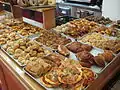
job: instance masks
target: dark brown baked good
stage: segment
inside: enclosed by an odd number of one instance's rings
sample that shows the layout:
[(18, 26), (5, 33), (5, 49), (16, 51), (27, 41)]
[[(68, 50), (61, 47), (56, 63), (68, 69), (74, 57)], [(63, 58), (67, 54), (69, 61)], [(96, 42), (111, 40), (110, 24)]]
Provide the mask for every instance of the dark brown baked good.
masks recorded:
[(79, 48), (80, 48), (82, 44), (79, 42), (72, 42), (71, 44), (67, 45), (67, 48), (71, 51), (75, 53), (77, 53)]
[(99, 55), (94, 57), (94, 60), (95, 62), (98, 66), (103, 67), (105, 66), (105, 61), (104, 63), (105, 59), (104, 56), (100, 54)]
[(63, 45), (58, 45), (58, 52), (63, 55), (65, 56), (69, 56), (70, 54), (69, 50)]
[(82, 62), (87, 62), (91, 64), (95, 64), (94, 63), (93, 57), (95, 57), (90, 53), (87, 51), (83, 51), (76, 54), (76, 55), (78, 59)]
[(85, 44), (81, 45), (81, 47), (82, 49), (87, 51), (91, 51), (93, 47), (92, 46), (87, 44)]
[(88, 62), (80, 62), (80, 64), (84, 67), (85, 67), (89, 68), (93, 65)]
[(113, 52), (109, 50), (105, 50), (103, 54), (102, 54), (104, 57), (106, 62), (111, 62), (112, 61), (114, 57)]

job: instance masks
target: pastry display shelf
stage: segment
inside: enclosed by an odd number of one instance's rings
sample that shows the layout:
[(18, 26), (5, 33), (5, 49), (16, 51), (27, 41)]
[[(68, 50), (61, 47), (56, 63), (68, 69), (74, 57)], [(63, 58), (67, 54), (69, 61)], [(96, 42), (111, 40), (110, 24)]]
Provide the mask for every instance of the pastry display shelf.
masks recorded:
[[(5, 68), (9, 71), (8, 72), (12, 74), (15, 79), (16, 77), (16, 79), (19, 83), (17, 84), (21, 84), (21, 88), (24, 88), (21, 90), (27, 90), (25, 89), (34, 90), (44, 90), (44, 88), (43, 87), (39, 85), (33, 80), (28, 76), (26, 75), (22, 68), (21, 68), (12, 60), (1, 50), (0, 51), (0, 66), (4, 67), (2, 68), (7, 67)], [(98, 74), (98, 78), (89, 86), (87, 90), (102, 90), (102, 89), (107, 82), (109, 82), (109, 81), (115, 74), (120, 68), (120, 65), (117, 64), (120, 63), (120, 52), (109, 65), (109, 67), (108, 65), (104, 71), (103, 69), (103, 71), (99, 76)], [(7, 72), (3, 70), (3, 71), (6, 75)]]
[[(4, 74), (5, 76), (6, 84), (8, 89), (17, 90), (44, 90), (44, 88), (43, 87), (39, 85), (28, 76), (23, 72), (22, 68), (21, 68), (16, 64), (18, 63), (16, 63), (12, 60), (4, 53), (3, 54), (2, 50), (0, 50), (0, 65), (3, 69)], [(9, 81), (12, 80), (12, 82)], [(13, 84), (17, 83), (16, 84), (16, 85)]]

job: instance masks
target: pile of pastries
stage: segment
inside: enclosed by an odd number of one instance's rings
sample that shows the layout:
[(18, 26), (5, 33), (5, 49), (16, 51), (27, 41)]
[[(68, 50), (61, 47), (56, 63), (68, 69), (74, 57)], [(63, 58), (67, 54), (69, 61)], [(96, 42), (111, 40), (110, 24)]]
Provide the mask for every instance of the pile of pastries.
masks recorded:
[(16, 41), (13, 41), (9, 42), (5, 45), (3, 46), (4, 50), (6, 50), (9, 54), (13, 56), (14, 59), (18, 60), (18, 62), (20, 62), (22, 64), (26, 64), (30, 61), (34, 61), (38, 59), (37, 58), (46, 56), (47, 55), (51, 53), (51, 51), (46, 49), (41, 45), (38, 44), (34, 41), (30, 40), (26, 38), (22, 38)]
[(114, 41), (114, 39), (112, 40), (108, 37), (104, 37), (102, 34), (98, 33), (94, 33), (87, 35), (81, 39), (81, 41), (90, 45), (95, 46), (104, 50), (111, 50), (115, 53), (119, 52), (120, 48), (120, 40), (115, 39)]
[(42, 33), (41, 31), (40, 36), (35, 40), (45, 45), (54, 49), (57, 49), (58, 45), (65, 45), (71, 42), (71, 39), (67, 39), (67, 38), (53, 32), (45, 31), (43, 32)]
[(109, 62), (108, 63), (112, 61), (114, 57), (114, 55), (112, 51), (110, 50), (105, 50), (104, 53), (100, 53), (96, 56), (93, 55), (89, 52), (94, 48), (92, 46), (87, 44), (83, 44), (79, 42), (73, 42), (69, 44), (66, 46), (66, 47), (62, 45), (59, 45), (58, 48), (58, 52), (63, 55), (68, 57), (70, 55), (70, 51), (71, 52), (75, 53), (76, 56), (80, 62), (82, 66), (86, 67), (90, 67), (89, 68), (93, 65), (96, 65), (100, 67), (104, 67), (105, 66), (105, 62)]
[(80, 19), (82, 20), (77, 20), (71, 21), (64, 25), (62, 25), (56, 28), (53, 29), (57, 32), (58, 31), (59, 33), (61, 28), (61, 32), (62, 32), (67, 35), (71, 36), (75, 38), (80, 37), (90, 32), (92, 32), (90, 31), (100, 26), (96, 23), (95, 22), (91, 22), (85, 19)]
[[(67, 59), (63, 58), (62, 58), (57, 55), (55, 55), (53, 53), (52, 57), (54, 55), (54, 58), (50, 57), (48, 61), (51, 60), (51, 61), (56, 59), (57, 61), (58, 59), (60, 64), (56, 65), (58, 66), (53, 66), (51, 67), (49, 63), (44, 59), (33, 62), (29, 64), (28, 63), (26, 67), (25, 68), (26, 72), (27, 71), (34, 76), (40, 77), (40, 81), (41, 81), (44, 86), (45, 84), (45, 86), (50, 88), (55, 87), (61, 87), (65, 89), (73, 90), (80, 89), (84, 89), (89, 85), (95, 80), (96, 76), (93, 72), (93, 71), (88, 68), (82, 67), (80, 63), (77, 61), (66, 58)], [(43, 69), (46, 68), (46, 70)], [(42, 61), (42, 65), (41, 63)]]
[(86, 19), (90, 21), (92, 21), (96, 22), (100, 24), (106, 25), (112, 23), (112, 19), (111, 21), (110, 18), (106, 18), (103, 16), (99, 17), (101, 16), (89, 16), (84, 19)]
[[(6, 19), (4, 23), (0, 24), (0, 28), (5, 30), (0, 32), (0, 44), (6, 44), (1, 47), (22, 65), (26, 65), (25, 68), (26, 72), (30, 74), (34, 77), (40, 77), (39, 78), (43, 85), (47, 87), (61, 87), (65, 89), (72, 90), (80, 89), (84, 89), (94, 81), (96, 77), (95, 73), (91, 70), (91, 66), (95, 65), (103, 68), (106, 64), (106, 62), (108, 63), (112, 61), (114, 57), (114, 53), (118, 53), (120, 50), (120, 40), (114, 39), (110, 39), (109, 36), (104, 37), (107, 34), (111, 36), (116, 36), (117, 32), (111, 27), (109, 28), (102, 26), (101, 27), (95, 22), (84, 19), (71, 21), (63, 25), (59, 26), (53, 29), (57, 32), (55, 32), (50, 30), (50, 31), (39, 28), (13, 19), (8, 20)], [(104, 50), (104, 52), (97, 55), (95, 55), (91, 54), (91, 53), (94, 48), (93, 46), (95, 46)], [(22, 37), (19, 35), (25, 36), (29, 36), (33, 35), (38, 34), (40, 35), (38, 37), (31, 40), (26, 37)], [(71, 55), (72, 52), (77, 59), (78, 60), (74, 60), (70, 59)], [(71, 38), (66, 36), (66, 37), (59, 33), (63, 33), (70, 36), (75, 37), (71, 39)], [(5, 29), (5, 25), (10, 26), (10, 31), (9, 29)], [(80, 42), (77, 41), (79, 36), (80, 37), (83, 36), (80, 40)], [(53, 52), (51, 51), (53, 49), (58, 52)], [(75, 39), (76, 38), (77, 38), (76, 42)]]
[(96, 65), (100, 67), (105, 67), (105, 62), (109, 62), (108, 63), (112, 61), (114, 57), (114, 56), (113, 52), (109, 50), (105, 50), (104, 53), (98, 54), (97, 56), (93, 56), (90, 52), (86, 51), (78, 52), (76, 55), (78, 59), (79, 60), (80, 60), (81, 65), (85, 67), (91, 67), (92, 65)]
[(1, 31), (0, 34), (0, 45), (6, 44), (7, 42), (11, 41), (15, 41), (21, 38), (20, 37), (20, 36), (16, 34), (17, 33), (10, 30), (6, 29), (3, 30), (5, 31)]
[(42, 31), (44, 31), (44, 29), (36, 27), (26, 23), (20, 23), (22, 24), (12, 26), (11, 28), (18, 33), (23, 36), (29, 36), (40, 33)]
[(7, 19), (7, 18), (3, 20), (5, 21), (1, 22), (6, 26), (7, 26), (11, 27), (16, 25), (16, 26), (24, 22), (20, 19), (13, 19), (15, 18)]
[(91, 31), (94, 32), (101, 33), (102, 34), (116, 37), (119, 37), (120, 33), (119, 34), (120, 31), (112, 27), (110, 27), (102, 26), (98, 28)]

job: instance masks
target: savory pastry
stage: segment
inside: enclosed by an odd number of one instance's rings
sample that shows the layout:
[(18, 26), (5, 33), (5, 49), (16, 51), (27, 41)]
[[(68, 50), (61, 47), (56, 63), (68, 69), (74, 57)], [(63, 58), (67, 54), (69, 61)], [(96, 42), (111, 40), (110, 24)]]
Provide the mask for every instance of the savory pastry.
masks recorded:
[(67, 25), (69, 28), (65, 30), (64, 34), (70, 35), (71, 36), (75, 38), (78, 38), (90, 32), (92, 32), (90, 31), (100, 26), (97, 24), (98, 23), (87, 21), (89, 20), (83, 19), (79, 19), (81, 20), (76, 20), (68, 22)]
[(87, 51), (83, 51), (76, 54), (76, 55), (78, 59), (82, 62), (86, 62), (91, 64), (95, 64), (94, 63), (93, 57), (95, 57)]
[(75, 84), (76, 83), (82, 79), (82, 74), (81, 69), (75, 66), (69, 65), (70, 66), (65, 66), (60, 68), (58, 71), (58, 79), (61, 83), (66, 84)]
[(99, 55), (94, 57), (94, 60), (97, 65), (101, 67), (104, 67), (105, 65), (105, 59), (103, 55), (99, 54)]
[(51, 65), (46, 63), (46, 62), (43, 61), (45, 60), (38, 58), (40, 59), (35, 60), (37, 61), (32, 61), (27, 64), (25, 68), (25, 70), (35, 77), (38, 77), (45, 73), (49, 70), (50, 70)]
[(75, 53), (79, 52), (79, 47), (80, 49), (82, 44), (79, 42), (72, 42), (71, 44), (67, 45), (67, 48), (71, 51)]
[(54, 63), (58, 66), (61, 64), (61, 60), (62, 62), (65, 58), (65, 57), (59, 54), (53, 53), (51, 54), (47, 55), (49, 56), (43, 57), (46, 59), (53, 62)]
[(78, 67), (76, 68), (81, 68), (82, 67), (79, 61), (74, 60), (69, 58), (65, 58), (62, 62), (61, 60), (61, 65), (58, 67), (63, 68), (61, 67), (72, 65)]
[(54, 86), (54, 85), (49, 83), (49, 82), (46, 81), (44, 76), (40, 77), (40, 80), (44, 86), (45, 85), (47, 87), (52, 88), (52, 87), (56, 87), (56, 85)]
[(84, 80), (84, 84), (83, 82), (84, 87), (85, 87), (91, 84), (95, 79), (95, 75), (92, 70), (91, 70), (87, 68), (82, 68), (81, 71), (82, 69)]
[(75, 90), (84, 89), (89, 85), (95, 80), (95, 75), (92, 70), (91, 70), (87, 68), (82, 67), (79, 62), (80, 61), (76, 61), (71, 59), (66, 58), (65, 60), (61, 62), (61, 65), (57, 67), (53, 67), (49, 72), (44, 74), (40, 79), (43, 85), (45, 85), (47, 87), (56, 87), (60, 86), (64, 89), (67, 90), (65, 89), (69, 90), (67, 89), (71, 90)]
[(114, 57), (113, 52), (109, 50), (105, 50), (103, 54), (102, 54), (104, 57), (106, 62), (111, 62), (112, 61)]
[(63, 55), (65, 56), (69, 56), (70, 54), (69, 50), (63, 45), (58, 45), (58, 52)]
[(41, 32), (40, 35), (40, 36), (35, 40), (43, 44), (44, 45), (45, 45), (52, 48), (53, 49), (57, 49), (58, 45), (65, 45), (71, 42), (71, 40), (66, 38), (67, 37), (64, 37), (60, 35), (53, 32), (49, 32), (46, 30), (43, 31), (45, 32)]
[(56, 86), (60, 85), (60, 83), (58, 79), (58, 69), (60, 68), (54, 67), (49, 71), (49, 72), (45, 74), (44, 78), (46, 82), (50, 83), (52, 85)]
[(86, 51), (91, 51), (93, 47), (92, 46), (87, 44), (83, 44), (82, 46), (81, 44), (81, 48)]

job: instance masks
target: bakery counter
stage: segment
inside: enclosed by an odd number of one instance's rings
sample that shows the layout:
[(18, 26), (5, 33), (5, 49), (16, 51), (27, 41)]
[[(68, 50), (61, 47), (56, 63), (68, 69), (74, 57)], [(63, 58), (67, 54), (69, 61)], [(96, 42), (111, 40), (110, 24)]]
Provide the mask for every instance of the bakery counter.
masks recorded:
[(28, 76), (23, 72), (22, 68), (21, 68), (13, 61), (3, 52), (2, 51), (1, 49), (0, 52), (0, 81), (3, 83), (0, 83), (2, 87), (2, 90), (44, 90), (44, 88), (39, 85)]
[[(38, 84), (28, 76), (26, 75), (22, 69), (23, 68), (21, 68), (1, 50), (0, 51), (0, 73), (1, 71), (0, 75), (0, 79), (2, 82), (2, 86), (3, 90), (44, 90), (44, 88)], [(120, 52), (109, 65), (109, 67), (108, 65), (104, 71), (103, 69), (103, 71), (99, 76), (98, 74), (98, 78), (88, 87), (88, 90), (102, 90), (102, 89), (116, 73), (117, 72), (120, 70), (120, 65), (118, 65), (120, 62)], [(98, 87), (95, 87), (96, 86)]]

